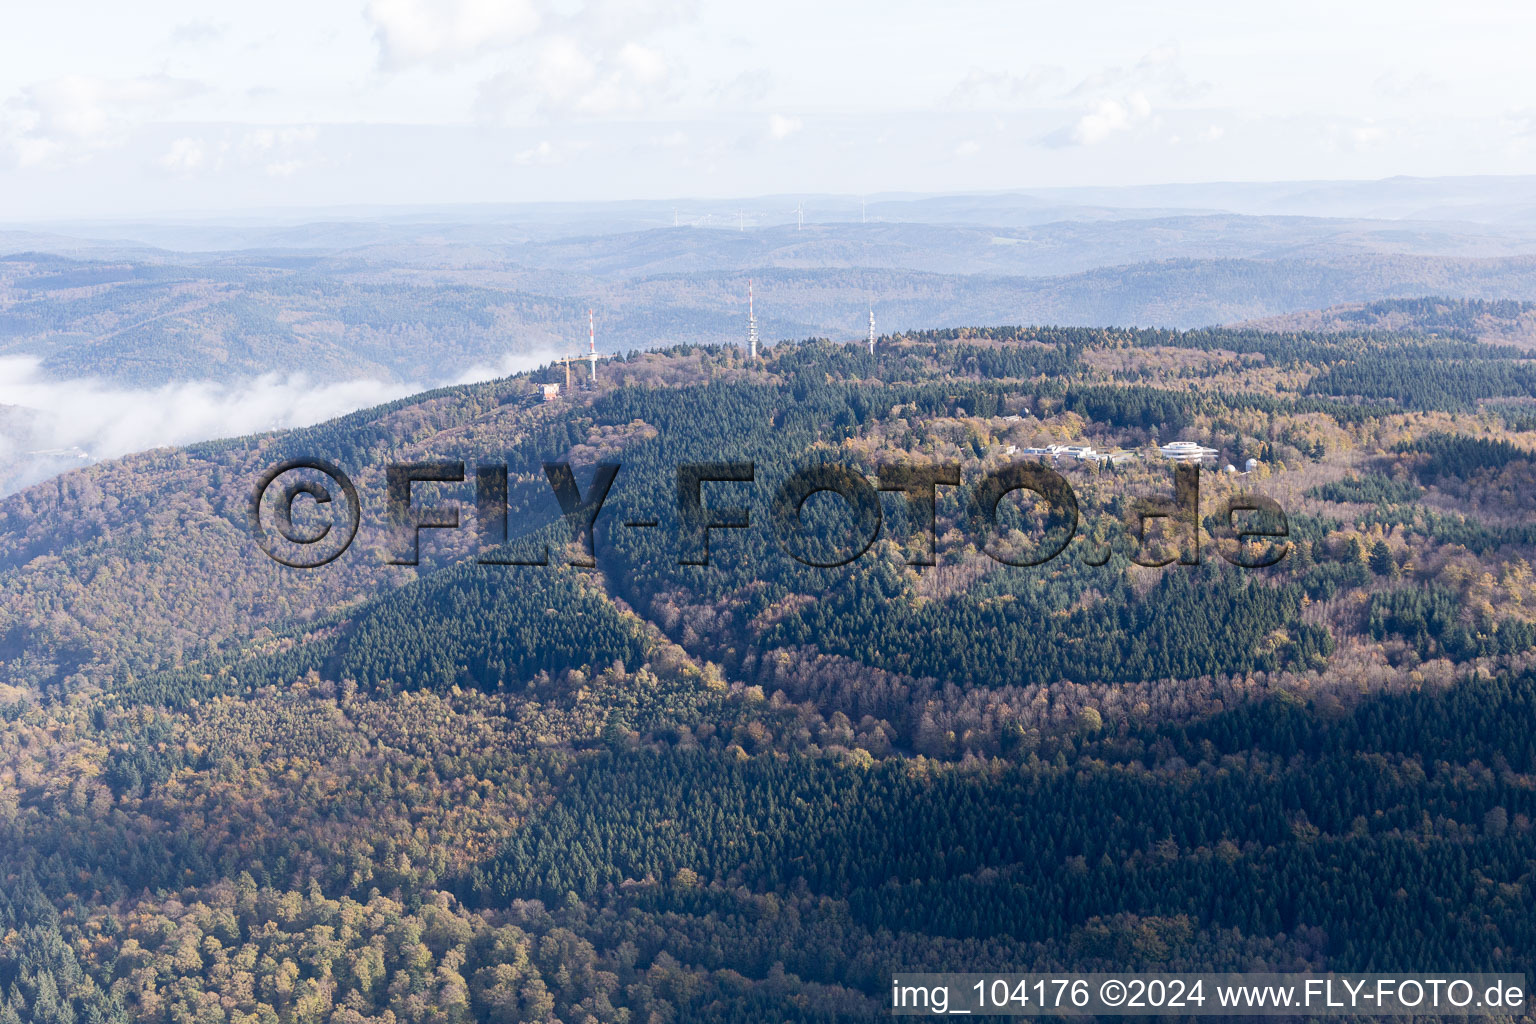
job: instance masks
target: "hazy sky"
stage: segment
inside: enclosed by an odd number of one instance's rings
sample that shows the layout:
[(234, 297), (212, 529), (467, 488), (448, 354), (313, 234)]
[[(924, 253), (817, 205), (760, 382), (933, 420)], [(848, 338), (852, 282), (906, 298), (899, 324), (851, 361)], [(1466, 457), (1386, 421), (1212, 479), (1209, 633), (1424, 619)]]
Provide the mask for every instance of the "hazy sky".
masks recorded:
[(804, 192), (950, 191), (1056, 185), (1536, 172), (1536, 5), (1522, 0), (1363, 0), (987, 3), (664, 0), (277, 0), (90, 2), (12, 4), (0, 49), (0, 219), (207, 212), (281, 206), (644, 198)]

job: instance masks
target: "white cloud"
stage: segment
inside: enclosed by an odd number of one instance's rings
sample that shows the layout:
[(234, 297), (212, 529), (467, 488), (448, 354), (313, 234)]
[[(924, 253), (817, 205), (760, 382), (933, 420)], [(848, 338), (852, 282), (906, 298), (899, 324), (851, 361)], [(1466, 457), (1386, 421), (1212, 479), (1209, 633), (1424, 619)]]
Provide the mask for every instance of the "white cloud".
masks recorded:
[(199, 46), (218, 41), (224, 38), (229, 30), (229, 25), (205, 20), (194, 20), (177, 25), (172, 31), (169, 40), (172, 45), (181, 46)]
[(557, 151), (554, 145), (548, 140), (542, 140), (534, 146), (519, 152), (514, 157), (514, 163), (521, 165), (548, 165), (556, 162)]
[(163, 115), (181, 102), (206, 91), (200, 82), (161, 75), (120, 78), (68, 75), (27, 86), (0, 105), (0, 136), (19, 165), (30, 166), (76, 159), (123, 142), (132, 127), (153, 116)]
[(775, 113), (769, 116), (767, 129), (770, 137), (775, 141), (782, 141), (803, 129), (803, 122), (799, 117), (789, 116)]
[(142, 389), (128, 388), (96, 379), (53, 380), (43, 373), (36, 357), (0, 356), (0, 495), (33, 484), (84, 460), (71, 451), (77, 449), (91, 462), (159, 447), (313, 424), (447, 383), (462, 384), (506, 376), (552, 362), (551, 352), (506, 354), (494, 364), (473, 367), (449, 379), (426, 384), (385, 382), (367, 379), (317, 384), (300, 375), (271, 374), (240, 383), (187, 382)]
[(1536, 136), (1536, 108), (1525, 108), (1527, 109), (1509, 111), (1504, 115), (1503, 120), (1508, 129), (1517, 136), (1526, 137)]
[(975, 140), (967, 139), (959, 144), (954, 151), (955, 156), (962, 159), (966, 159), (974, 156), (980, 152), (981, 147)]
[(1149, 120), (1152, 113), (1150, 102), (1140, 93), (1121, 99), (1101, 99), (1086, 113), (1081, 116), (1064, 134), (1057, 133), (1047, 140), (1056, 145), (1074, 144), (1081, 146), (1096, 145)]
[(189, 137), (182, 137), (175, 140), (159, 161), (162, 166), (176, 173), (190, 174), (203, 167), (207, 158), (206, 146), (201, 140)]
[(328, 163), (319, 154), (320, 129), (312, 125), (254, 127), (234, 132), (228, 128), (202, 135), (176, 137), (157, 161), (160, 166), (178, 177), (253, 169), (273, 178), (288, 178), (309, 167)]
[(1390, 70), (1378, 76), (1372, 86), (1377, 95), (1393, 100), (1412, 102), (1424, 97), (1448, 91), (1451, 85), (1448, 81), (1426, 71), (1411, 71)]
[(578, 41), (569, 36), (561, 36), (549, 40), (540, 47), (534, 70), (535, 80), (547, 101), (559, 106), (565, 106), (578, 100), (584, 90), (589, 89), (598, 76), (598, 66)]
[(1108, 93), (1141, 92), (1154, 91), (1171, 99), (1186, 100), (1196, 98), (1209, 90), (1207, 83), (1192, 82), (1184, 72), (1178, 43), (1169, 41), (1147, 52), (1134, 64), (1127, 66), (1111, 66), (1084, 77), (1067, 95), (1071, 97), (1099, 97)]
[(697, 14), (692, 0), (369, 0), (365, 13), (378, 41), (380, 64), (389, 71), (425, 65), (441, 69), (495, 53), (501, 70), (479, 80), (475, 108), (482, 121), (523, 124), (531, 117), (553, 120), (564, 117), (608, 118), (643, 113), (667, 93), (675, 74), (666, 52), (648, 41), (650, 36)]
[(682, 130), (674, 130), (664, 134), (651, 136), (648, 141), (650, 146), (657, 149), (682, 149), (690, 144), (690, 136)]
[(529, 67), (505, 71), (482, 83), (477, 107), (482, 117), (490, 120), (516, 121), (532, 112), (551, 119), (566, 117), (604, 118), (641, 113), (665, 93), (670, 81), (670, 66), (662, 51), (631, 40), (607, 51), (572, 34), (559, 34), (538, 43)]
[(716, 83), (708, 88), (708, 95), (711, 100), (727, 108), (750, 107), (765, 100), (773, 89), (775, 81), (773, 73), (763, 67), (739, 72), (729, 80)]
[(369, 0), (364, 12), (377, 40), (381, 65), (392, 70), (419, 65), (446, 66), (489, 51), (504, 48), (534, 33), (543, 21), (539, 11), (530, 0)]
[(245, 165), (260, 166), (268, 176), (278, 178), (291, 177), (311, 162), (311, 153), (319, 136), (318, 128), (311, 125), (252, 129), (245, 132), (235, 149), (239, 161)]
[(616, 63), (631, 80), (646, 86), (652, 86), (665, 81), (669, 71), (666, 60), (659, 50), (633, 42), (623, 44), (618, 53)]
[(1021, 75), (973, 69), (957, 84), (946, 99), (946, 106), (957, 108), (975, 108), (996, 105), (1014, 105), (1037, 95), (1051, 78), (1058, 73), (1056, 69), (1036, 67)]
[(1350, 152), (1364, 152), (1377, 148), (1389, 139), (1388, 133), (1382, 126), (1369, 122), (1347, 125), (1337, 124), (1330, 126), (1329, 133), (1336, 147)]
[(467, 369), (447, 382), (456, 385), (462, 385), (501, 378), (529, 371), (545, 365), (553, 365), (562, 353), (552, 350), (542, 350), (529, 353), (506, 353), (493, 364), (478, 364)]
[(511, 162), (520, 166), (552, 166), (569, 163), (585, 151), (592, 147), (592, 143), (585, 140), (570, 138), (565, 138), (558, 141), (543, 138), (535, 144), (514, 154)]
[(261, 154), (288, 149), (313, 143), (318, 136), (318, 129), (311, 125), (253, 129), (246, 133), (241, 145), (248, 153)]
[[(1146, 52), (1134, 64), (1109, 66), (1087, 75), (1063, 96), (1084, 106), (1083, 111), (1073, 123), (1045, 136), (1041, 141), (1049, 147), (1094, 146), (1136, 129), (1157, 125), (1158, 119), (1153, 116), (1153, 96), (1161, 104), (1178, 104), (1199, 96), (1210, 88), (1206, 84), (1192, 82), (1182, 69), (1178, 44), (1170, 41)], [(1176, 145), (1182, 137), (1176, 134), (1166, 141)], [(1201, 137), (1212, 140), (1216, 137), (1208, 134)]]
[(609, 45), (650, 35), (660, 30), (695, 20), (699, 13), (699, 0), (587, 0), (569, 20), (584, 36), (604, 45)]
[[(268, 375), (242, 384), (180, 383), (149, 389), (132, 389), (93, 379), (55, 381), (43, 374), (35, 357), (0, 357), (0, 406), (15, 406), (29, 413), (0, 422), (0, 448), (21, 455), (79, 448), (92, 462), (158, 447), (313, 423), (413, 393), (415, 386), (363, 380), (316, 385), (299, 376)], [(18, 481), (2, 481), (19, 487), (36, 481), (23, 477)], [(45, 470), (52, 463), (45, 457), (33, 459)], [(6, 429), (25, 431), (18, 436), (6, 436)]]

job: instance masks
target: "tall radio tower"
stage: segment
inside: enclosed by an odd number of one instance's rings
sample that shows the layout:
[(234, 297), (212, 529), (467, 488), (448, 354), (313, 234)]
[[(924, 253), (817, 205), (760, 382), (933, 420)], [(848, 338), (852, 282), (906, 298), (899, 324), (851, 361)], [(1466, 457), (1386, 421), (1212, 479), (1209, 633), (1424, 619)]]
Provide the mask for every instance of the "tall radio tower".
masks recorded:
[(875, 352), (876, 336), (876, 332), (875, 319), (871, 305), (869, 312), (867, 341), (869, 354), (873, 356)]
[(749, 279), (749, 303), (748, 336), (750, 358), (755, 361), (758, 356), (758, 330), (753, 303), (752, 279)]
[(595, 349), (595, 320), (593, 312), (589, 307), (589, 356), (591, 368), (591, 379), (594, 384), (597, 379), (597, 368), (598, 356)]

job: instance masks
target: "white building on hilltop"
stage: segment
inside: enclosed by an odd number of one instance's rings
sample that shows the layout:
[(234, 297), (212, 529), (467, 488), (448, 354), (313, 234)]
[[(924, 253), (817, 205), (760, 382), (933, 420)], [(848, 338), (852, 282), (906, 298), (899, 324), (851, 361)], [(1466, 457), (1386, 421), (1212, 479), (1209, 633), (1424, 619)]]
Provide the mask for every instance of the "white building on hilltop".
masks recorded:
[(1063, 457), (1072, 458), (1081, 463), (1118, 464), (1137, 458), (1136, 453), (1120, 448), (1109, 451), (1100, 451), (1090, 445), (1071, 445), (1058, 443), (1042, 447), (1029, 447), (1020, 449), (1015, 446), (1008, 446), (1007, 453), (1011, 455), (1016, 453), (1028, 456), (1049, 456), (1053, 464), (1058, 464)]
[(1219, 453), (1216, 449), (1209, 448), (1192, 441), (1176, 441), (1161, 446), (1158, 450), (1162, 456), (1172, 461), (1184, 463), (1200, 463), (1213, 458)]

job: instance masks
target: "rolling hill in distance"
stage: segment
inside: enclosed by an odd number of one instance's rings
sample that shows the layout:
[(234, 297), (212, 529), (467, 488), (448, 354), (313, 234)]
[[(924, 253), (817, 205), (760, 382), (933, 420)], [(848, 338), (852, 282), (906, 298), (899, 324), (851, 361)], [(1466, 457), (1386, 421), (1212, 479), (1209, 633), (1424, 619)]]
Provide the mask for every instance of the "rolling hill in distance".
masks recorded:
[(1345, 304), (1427, 296), (1522, 300), (1536, 294), (1536, 231), (1522, 212), (1533, 190), (1527, 179), (1393, 180), (1383, 182), (1205, 186), (953, 196), (789, 197), (749, 200), (329, 211), (329, 219), (277, 218), (147, 224), (34, 225), (0, 234), (0, 400), (21, 410), (0, 423), (0, 494), (87, 460), (251, 430), (304, 423), (433, 386), (503, 375), (585, 350), (586, 310), (594, 310), (603, 352), (737, 341), (743, 335), (747, 281), (754, 281), (760, 329), (767, 339), (862, 337), (870, 308), (884, 332), (978, 324), (1128, 325), (1185, 328), (1285, 316)]
[(1220, 216), (1061, 222), (1028, 228), (906, 223), (779, 226), (737, 232), (715, 228), (665, 228), (517, 244), (459, 243), (419, 235), (407, 242), (356, 244), (349, 225), (315, 225), (307, 248), (200, 253), (124, 250), (107, 259), (13, 251), (0, 265), (0, 352), (36, 356), (50, 372), (66, 376), (87, 372), (136, 385), (302, 369), (324, 379), (372, 374), (420, 382), (423, 368), (456, 359), (491, 364), (506, 353), (579, 345), (584, 309), (598, 309), (607, 350), (732, 340), (741, 332), (746, 277), (758, 279), (763, 329), (770, 337), (858, 336), (868, 304), (878, 306), (882, 326), (896, 331), (968, 323), (1020, 322), (1192, 327), (1372, 299), (1432, 294), (1512, 299), (1531, 293), (1536, 233), (1461, 224)]

